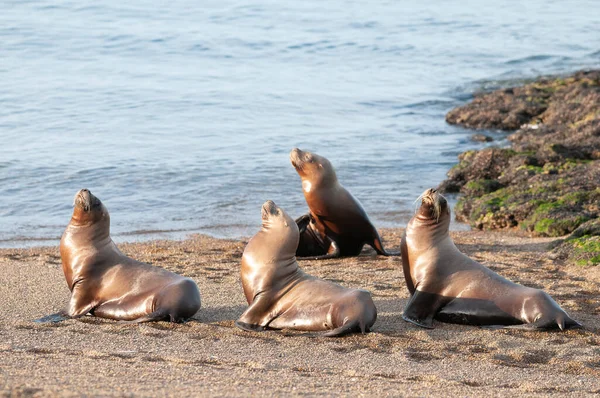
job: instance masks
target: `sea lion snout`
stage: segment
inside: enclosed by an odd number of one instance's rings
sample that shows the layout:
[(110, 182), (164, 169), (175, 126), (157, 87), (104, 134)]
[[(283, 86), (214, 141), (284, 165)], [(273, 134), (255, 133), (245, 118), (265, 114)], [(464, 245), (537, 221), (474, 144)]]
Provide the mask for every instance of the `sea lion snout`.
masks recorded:
[(430, 188), (423, 192), (423, 193), (420, 197), (422, 200), (428, 204), (442, 204), (446, 202), (446, 201), (445, 197), (438, 192), (436, 188)]
[(89, 189), (84, 188), (78, 191), (75, 196), (74, 201), (74, 206), (82, 208), (85, 212), (90, 211), (93, 207), (97, 206), (101, 203), (99, 199), (94, 196)]
[(85, 211), (89, 211), (91, 207), (92, 201), (92, 196), (91, 192), (87, 189), (83, 189), (79, 190), (76, 194), (74, 200), (74, 206), (79, 207), (80, 207)]
[(290, 161), (295, 168), (298, 168), (300, 164), (300, 156), (302, 152), (299, 148), (293, 148), (291, 152), (290, 153)]
[(263, 220), (267, 220), (270, 216), (274, 216), (278, 214), (278, 206), (271, 200), (267, 200), (263, 205), (261, 211), (261, 216)]
[(290, 160), (293, 166), (297, 169), (301, 169), (305, 163), (309, 163), (313, 162), (314, 158), (312, 153), (303, 151), (298, 148), (294, 148), (290, 153)]
[(421, 199), (422, 203), (419, 212), (420, 216), (426, 218), (430, 218), (435, 219), (437, 223), (441, 215), (448, 213), (449, 215), (449, 210), (447, 206), (447, 202), (446, 198), (442, 195), (434, 188), (429, 188), (421, 194), (417, 200)]
[(422, 193), (421, 198), (422, 200), (427, 202), (428, 203), (432, 203), (435, 201), (437, 194), (436, 196), (437, 191), (433, 188), (429, 188)]

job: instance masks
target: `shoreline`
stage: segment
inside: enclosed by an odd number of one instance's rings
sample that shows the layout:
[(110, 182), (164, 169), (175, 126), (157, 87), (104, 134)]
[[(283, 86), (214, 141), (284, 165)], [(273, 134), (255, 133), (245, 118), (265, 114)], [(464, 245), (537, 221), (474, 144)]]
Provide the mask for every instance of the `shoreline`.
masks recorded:
[[(0, 366), (0, 395), (21, 394), (58, 395), (73, 394), (134, 395), (206, 394), (221, 396), (264, 393), (292, 395), (429, 395), (545, 395), (551, 392), (565, 392), (579, 397), (600, 393), (600, 364), (597, 358), (600, 348), (600, 306), (597, 299), (600, 288), (600, 270), (596, 267), (562, 266), (543, 253), (552, 238), (531, 238), (503, 232), (469, 231), (450, 233), (460, 250), (515, 282), (546, 290), (569, 314), (584, 324), (584, 330), (548, 331), (491, 330), (436, 322), (433, 330), (422, 329), (400, 319), (408, 295), (399, 258), (377, 256), (368, 248), (359, 257), (318, 261), (299, 261), (305, 272), (348, 286), (370, 290), (379, 312), (373, 333), (328, 339), (291, 331), (243, 332), (232, 324), (246, 307), (239, 278), (240, 257), (247, 240), (228, 240), (199, 235), (183, 241), (162, 240), (117, 245), (127, 255), (193, 278), (200, 288), (203, 305), (192, 321), (182, 325), (161, 322), (138, 325), (124, 325), (92, 317), (51, 324), (35, 324), (33, 320), (62, 309), (70, 296), (62, 272), (58, 248), (0, 249), (0, 297), (0, 351), (5, 359)], [(402, 228), (380, 230), (386, 249), (398, 251)]]
[[(219, 226), (200, 228), (201, 229), (170, 229), (162, 230), (158, 229), (148, 230), (134, 230), (111, 235), (116, 244), (137, 243), (146, 243), (154, 241), (180, 241), (191, 239), (195, 236), (200, 235), (210, 237), (215, 239), (234, 240), (248, 240), (261, 226), (260, 219), (257, 217), (255, 225), (248, 225), (240, 229), (248, 231), (248, 235), (235, 235), (227, 233), (227, 228), (223, 228)], [(58, 237), (52, 238), (20, 237), (13, 239), (8, 238), (0, 241), (0, 250), (7, 249), (49, 248), (59, 245), (61, 237), (60, 234)], [(450, 226), (450, 231), (466, 231), (471, 230), (471, 226), (467, 223), (457, 220), (453, 217)], [(451, 194), (446, 196), (452, 207), (458, 202), (458, 195)], [(394, 226), (379, 228), (381, 230), (391, 230), (404, 227), (408, 221)], [(65, 228), (68, 223), (70, 216), (66, 218)], [(118, 212), (114, 215), (118, 218)], [(212, 229), (215, 233), (209, 233)], [(376, 226), (378, 221), (374, 221)]]

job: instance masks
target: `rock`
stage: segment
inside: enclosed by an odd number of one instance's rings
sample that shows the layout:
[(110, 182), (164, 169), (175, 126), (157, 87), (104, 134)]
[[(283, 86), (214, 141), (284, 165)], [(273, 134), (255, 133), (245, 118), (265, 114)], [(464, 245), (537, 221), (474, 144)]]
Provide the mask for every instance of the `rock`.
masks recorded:
[(544, 78), (523, 86), (498, 90), (493, 92), (476, 96), (471, 103), (451, 110), (446, 116), (446, 121), (451, 124), (456, 124), (471, 128), (484, 129), (517, 130), (523, 125), (554, 124), (561, 124), (565, 120), (582, 120), (587, 114), (592, 115), (597, 109), (598, 82), (600, 71), (581, 71), (568, 78)]
[(537, 236), (563, 236), (577, 230), (580, 225), (599, 219), (600, 187), (600, 71), (585, 71), (566, 78), (544, 78), (524, 86), (500, 90), (478, 96), (470, 103), (449, 112), (446, 118), (448, 122), (472, 128), (488, 128), (517, 131), (509, 136), (510, 148), (487, 148), (477, 151), (467, 151), (459, 156), (459, 163), (448, 172), (448, 179), (438, 186), (442, 192), (458, 192), (462, 193), (455, 210), (457, 219), (469, 222), (474, 228), (489, 229), (519, 227)]
[(552, 243), (552, 250), (548, 256), (553, 259), (565, 259), (571, 263), (579, 265), (596, 265), (600, 264), (600, 219), (593, 219), (582, 224), (565, 239)]
[(461, 191), (464, 185), (469, 181), (482, 180), (491, 180), (498, 179), (502, 174), (509, 163), (509, 159), (515, 155), (515, 152), (509, 149), (493, 148), (486, 148), (479, 151), (468, 151), (459, 155), (459, 163), (448, 172), (448, 180), (438, 187), (442, 192), (449, 192), (444, 186), (450, 186), (457, 188), (454, 192)]

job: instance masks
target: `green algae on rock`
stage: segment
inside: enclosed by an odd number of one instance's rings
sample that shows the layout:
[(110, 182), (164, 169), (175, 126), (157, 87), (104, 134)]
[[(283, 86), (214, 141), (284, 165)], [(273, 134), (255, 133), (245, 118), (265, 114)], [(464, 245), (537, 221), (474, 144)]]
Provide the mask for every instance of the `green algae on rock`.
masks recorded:
[(552, 254), (555, 258), (568, 258), (573, 263), (584, 266), (589, 265), (600, 265), (600, 219), (594, 219), (582, 224), (565, 239), (556, 242), (551, 246), (553, 247)]
[[(542, 78), (525, 86), (498, 90), (478, 96), (470, 103), (449, 112), (446, 119), (449, 123), (480, 129), (519, 130), (508, 136), (510, 148), (489, 148), (468, 151), (459, 155), (459, 163), (448, 172), (448, 178), (438, 188), (445, 192), (458, 192), (462, 194), (455, 209), (457, 219), (481, 229), (493, 229), (518, 227), (535, 236), (559, 237), (569, 234), (582, 225), (595, 222), (600, 216), (600, 71), (583, 71), (566, 78)], [(560, 245), (566, 245), (560, 257), (567, 258), (566, 252), (572, 253), (574, 261), (593, 263), (600, 255), (597, 244), (598, 234), (591, 233), (565, 240)]]

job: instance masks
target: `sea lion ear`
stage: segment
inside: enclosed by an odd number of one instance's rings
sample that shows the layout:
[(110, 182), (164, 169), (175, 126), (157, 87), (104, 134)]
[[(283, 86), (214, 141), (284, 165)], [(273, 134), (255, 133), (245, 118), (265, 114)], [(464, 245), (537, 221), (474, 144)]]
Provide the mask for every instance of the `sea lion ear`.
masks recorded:
[(323, 168), (323, 166), (320, 162), (318, 166), (319, 168)]

